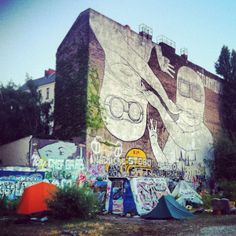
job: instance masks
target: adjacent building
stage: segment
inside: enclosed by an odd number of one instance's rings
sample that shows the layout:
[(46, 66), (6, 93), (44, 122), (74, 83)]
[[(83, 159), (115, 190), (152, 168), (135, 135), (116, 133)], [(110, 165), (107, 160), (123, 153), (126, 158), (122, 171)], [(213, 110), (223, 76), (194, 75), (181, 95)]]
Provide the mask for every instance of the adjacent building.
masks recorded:
[[(55, 89), (56, 75), (56, 71), (52, 69), (47, 69), (49, 70), (45, 70), (44, 75), (43, 77), (33, 80), (34, 84), (37, 88), (37, 91), (40, 93), (43, 104), (45, 102), (52, 102), (53, 104), (53, 108), (54, 110), (54, 105)], [(25, 84), (20, 88), (23, 90), (28, 90), (27, 85)]]

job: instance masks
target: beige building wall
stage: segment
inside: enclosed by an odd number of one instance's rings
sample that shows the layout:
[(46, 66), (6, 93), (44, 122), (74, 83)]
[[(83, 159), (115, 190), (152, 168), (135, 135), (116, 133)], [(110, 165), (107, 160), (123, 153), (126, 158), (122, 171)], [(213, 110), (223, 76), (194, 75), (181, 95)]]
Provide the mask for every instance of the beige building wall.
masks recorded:
[(29, 152), (30, 141), (32, 137), (33, 136), (29, 136), (24, 138), (23, 138), (13, 142), (0, 146), (0, 165), (3, 166), (29, 166), (29, 156), (28, 158)]
[(53, 101), (53, 105), (52, 107), (54, 111), (54, 105), (55, 89), (55, 82), (47, 84), (46, 84), (38, 87), (38, 93), (39, 91), (42, 97), (42, 102), (48, 102)]

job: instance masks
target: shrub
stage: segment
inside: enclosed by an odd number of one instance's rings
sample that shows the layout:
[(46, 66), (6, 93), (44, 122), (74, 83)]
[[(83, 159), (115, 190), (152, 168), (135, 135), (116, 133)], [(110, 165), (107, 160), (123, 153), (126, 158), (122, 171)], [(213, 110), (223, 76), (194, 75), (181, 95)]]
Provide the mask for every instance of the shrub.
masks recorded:
[(96, 196), (88, 186), (78, 187), (76, 184), (71, 186), (67, 186), (63, 188), (59, 188), (55, 193), (52, 199), (46, 202), (50, 210), (52, 210), (52, 214), (55, 218), (64, 219), (76, 218), (85, 219), (92, 218), (98, 213), (99, 207), (98, 201)]
[(211, 195), (210, 193), (206, 192), (203, 194), (202, 193), (203, 208), (208, 209), (210, 209), (212, 207), (211, 204), (211, 200), (214, 198), (220, 198), (220, 196), (215, 194), (216, 195)]
[(219, 182), (219, 186), (220, 190), (224, 191), (223, 192), (223, 197), (225, 197), (232, 201), (236, 201), (236, 181), (233, 181), (223, 180)]
[(6, 214), (7, 210), (7, 200), (5, 196), (3, 196), (0, 200), (0, 215), (2, 216)]
[(12, 200), (8, 199), (7, 197), (3, 196), (0, 200), (0, 214), (1, 216), (12, 215), (16, 213), (16, 209), (19, 202), (19, 198)]

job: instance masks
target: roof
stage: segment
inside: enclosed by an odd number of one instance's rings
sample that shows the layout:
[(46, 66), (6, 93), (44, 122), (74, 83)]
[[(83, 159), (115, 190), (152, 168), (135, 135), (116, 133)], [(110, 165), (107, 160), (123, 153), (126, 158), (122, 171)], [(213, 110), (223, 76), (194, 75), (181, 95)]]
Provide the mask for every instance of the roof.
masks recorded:
[[(49, 84), (55, 82), (56, 78), (56, 73), (53, 73), (53, 74), (46, 76), (33, 80), (34, 83), (36, 87), (39, 87), (43, 85)], [(21, 87), (22, 90), (26, 90), (28, 89), (26, 83)]]

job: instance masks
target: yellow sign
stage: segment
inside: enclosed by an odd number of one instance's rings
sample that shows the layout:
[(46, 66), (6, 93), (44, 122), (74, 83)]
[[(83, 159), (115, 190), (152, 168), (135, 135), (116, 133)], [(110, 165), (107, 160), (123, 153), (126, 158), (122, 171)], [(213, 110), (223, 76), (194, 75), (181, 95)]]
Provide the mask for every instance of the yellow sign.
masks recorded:
[(127, 174), (129, 175), (131, 171), (135, 169), (140, 169), (151, 170), (151, 161), (149, 158), (148, 160), (145, 153), (143, 150), (134, 148), (134, 149), (129, 150), (126, 155), (125, 160), (125, 169)]

